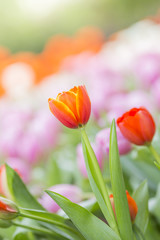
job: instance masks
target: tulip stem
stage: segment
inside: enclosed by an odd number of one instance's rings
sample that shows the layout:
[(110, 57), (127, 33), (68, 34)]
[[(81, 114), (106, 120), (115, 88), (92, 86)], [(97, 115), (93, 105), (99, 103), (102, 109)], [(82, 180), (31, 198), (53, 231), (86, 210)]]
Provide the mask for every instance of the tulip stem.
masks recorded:
[(12, 223), (14, 226), (24, 228), (29, 229), (37, 233), (38, 234), (48, 235), (56, 237), (55, 236), (57, 235), (55, 233), (47, 229), (45, 229), (41, 227), (37, 227), (33, 226), (35, 227), (32, 226), (24, 225), (20, 223), (16, 222), (12, 222)]
[(160, 156), (159, 155), (153, 146), (150, 144), (151, 145), (147, 145), (147, 146), (154, 157), (156, 161), (155, 164), (159, 169), (160, 167)]
[(116, 220), (114, 215), (112, 206), (110, 200), (107, 188), (102, 175), (97, 159), (91, 145), (85, 130), (84, 128), (81, 128), (81, 137), (83, 149), (84, 156), (85, 158), (85, 162), (88, 174), (89, 182), (90, 180), (91, 187), (95, 195), (101, 209), (107, 221), (112, 229), (119, 235), (119, 232)]

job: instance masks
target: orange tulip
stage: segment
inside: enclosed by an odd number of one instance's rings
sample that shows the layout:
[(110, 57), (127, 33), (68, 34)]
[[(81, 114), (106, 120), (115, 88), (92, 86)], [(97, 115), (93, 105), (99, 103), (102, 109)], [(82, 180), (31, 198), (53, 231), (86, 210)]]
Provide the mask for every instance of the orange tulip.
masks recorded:
[(49, 107), (53, 115), (63, 124), (67, 127), (70, 128), (76, 128), (80, 127), (84, 125), (88, 122), (90, 116), (91, 108), (91, 104), (90, 99), (86, 90), (85, 86), (79, 86), (73, 88), (66, 92), (59, 93), (56, 99), (48, 98)]
[[(129, 209), (131, 220), (133, 223), (135, 219), (138, 211), (138, 209), (137, 205), (135, 201), (130, 195), (128, 191), (126, 191), (127, 198), (128, 202)], [(111, 194), (110, 197), (111, 204), (115, 215), (116, 217), (114, 202), (113, 194)]]
[(131, 142), (137, 145), (143, 145), (151, 142), (153, 137), (155, 133), (155, 123), (151, 115), (146, 109), (141, 107), (142, 108), (134, 108), (129, 111), (125, 113), (124, 113), (122, 117), (118, 118), (117, 123), (118, 127), (119, 127), (122, 134)]

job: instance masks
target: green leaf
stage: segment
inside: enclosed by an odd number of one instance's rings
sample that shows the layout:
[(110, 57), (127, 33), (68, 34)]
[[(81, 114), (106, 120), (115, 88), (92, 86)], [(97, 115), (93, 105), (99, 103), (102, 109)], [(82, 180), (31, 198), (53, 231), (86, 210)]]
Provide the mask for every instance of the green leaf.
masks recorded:
[(91, 187), (96, 197), (98, 203), (101, 209), (101, 210), (105, 217), (107, 221), (113, 230), (119, 234), (117, 225), (113, 211), (106, 186), (103, 179), (99, 165), (94, 152), (91, 146), (85, 131), (84, 129), (81, 129), (82, 139), (82, 144), (83, 150), (86, 166), (87, 171), (89, 180), (91, 185)]
[(85, 239), (90, 240), (98, 240), (96, 239), (105, 240), (120, 240), (120, 237), (106, 224), (91, 213), (89, 211), (82, 207), (77, 204), (71, 202), (71, 201), (57, 193), (53, 192), (47, 190), (46, 192), (48, 193), (50, 197), (52, 197), (55, 202), (64, 210), (69, 217), (73, 223), (85, 238)]
[(135, 200), (138, 207), (138, 212), (135, 220), (135, 224), (139, 227), (143, 234), (145, 233), (148, 223), (149, 219), (148, 204), (148, 197), (149, 199), (148, 191), (148, 187), (146, 179), (145, 181), (143, 181), (135, 191), (133, 195), (134, 200)]
[[(85, 200), (79, 203), (78, 204), (89, 211), (90, 212), (94, 213), (93, 214), (100, 210), (99, 206), (96, 200), (97, 199), (92, 198), (92, 199)], [(69, 218), (68, 217), (64, 211), (63, 210), (59, 210), (58, 214), (63, 217), (65, 218)]]
[[(35, 215), (37, 218), (37, 220), (41, 221), (45, 221), (49, 220), (53, 224), (55, 224), (63, 226), (65, 228), (57, 229), (52, 229), (52, 231), (55, 235), (55, 239), (72, 239), (79, 240), (79, 238), (76, 239), (76, 237), (72, 238), (63, 236), (65, 231), (66, 231), (69, 237), (69, 232), (72, 236), (73, 235), (71, 227), (64, 223), (65, 219), (60, 216), (42, 211), (44, 209), (43, 208), (37, 201), (28, 191), (26, 187), (19, 176), (13, 169), (6, 165), (6, 170), (8, 185), (11, 194), (14, 200), (21, 208), (22, 216), (26, 213), (30, 216), (28, 217), (31, 218), (35, 219)], [(28, 234), (30, 234), (30, 231), (25, 231), (25, 237), (28, 237)], [(24, 234), (24, 230), (23, 232), (18, 234), (18, 236), (22, 236)], [(27, 209), (29, 208), (34, 208), (32, 209)], [(64, 229), (67, 228), (68, 226), (68, 229)], [(33, 209), (38, 209), (36, 210)]]
[(110, 168), (111, 182), (113, 192), (116, 216), (121, 237), (124, 240), (129, 240), (133, 239), (133, 233), (130, 215), (127, 198), (126, 193), (125, 185), (121, 166), (120, 161), (118, 147), (117, 142), (117, 138), (115, 121), (113, 120), (112, 122), (110, 134), (110, 138), (109, 159)]
[(159, 183), (156, 194), (154, 197), (149, 200), (149, 209), (152, 214), (156, 217), (159, 223), (160, 223), (160, 203), (159, 205), (160, 201), (160, 183)]
[(156, 191), (159, 181), (159, 171), (153, 164), (149, 164), (145, 162), (140, 161), (140, 159), (139, 158), (135, 160), (131, 155), (126, 155), (128, 156), (121, 156), (121, 163), (124, 171), (128, 178), (129, 179), (133, 180), (139, 183), (143, 181), (145, 179), (147, 179), (149, 188), (153, 191)]
[[(72, 231), (66, 228), (64, 228), (57, 226), (45, 223), (40, 224), (43, 226), (44, 226), (49, 229), (53, 231), (58, 234), (59, 234), (64, 238), (70, 240), (84, 240), (84, 238), (77, 229), (74, 228)], [(71, 221), (70, 224), (72, 224)]]
[(37, 209), (41, 210), (45, 210), (44, 209), (36, 199), (30, 194), (25, 185), (17, 173), (11, 168), (7, 165), (6, 166), (6, 174), (8, 186), (10, 193), (13, 199), (20, 207)]
[(159, 226), (155, 220), (154, 218), (150, 218), (149, 221), (145, 235), (145, 239), (148, 240), (159, 240), (160, 235), (160, 231)]
[(11, 227), (6, 229), (2, 228), (0, 228), (0, 236), (1, 236), (3, 240), (5, 239), (9, 240), (12, 239), (13, 234), (15, 230), (15, 227), (13, 226)]
[(49, 186), (49, 187), (54, 185), (59, 184), (62, 182), (61, 175), (61, 171), (56, 161), (56, 158), (55, 160), (52, 156), (49, 160), (48, 165), (47, 163), (47, 167), (46, 176), (47, 186)]

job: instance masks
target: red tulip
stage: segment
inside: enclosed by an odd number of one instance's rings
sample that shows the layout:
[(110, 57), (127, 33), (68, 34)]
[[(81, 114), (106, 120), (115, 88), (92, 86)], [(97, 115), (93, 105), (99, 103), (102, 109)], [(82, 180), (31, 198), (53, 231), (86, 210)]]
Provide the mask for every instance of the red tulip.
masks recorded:
[[(137, 205), (135, 201), (130, 195), (127, 190), (126, 193), (128, 202), (129, 210), (132, 223), (133, 222), (134, 222), (136, 215), (137, 215), (138, 209)], [(111, 194), (110, 197), (111, 204), (115, 215), (116, 217), (114, 202), (113, 194)]]
[(137, 145), (143, 145), (151, 142), (153, 137), (155, 133), (155, 123), (151, 115), (146, 109), (141, 107), (142, 108), (134, 108), (127, 112), (122, 115), (123, 116), (117, 119), (117, 124), (120, 129), (121, 133), (131, 142)]
[(85, 86), (79, 86), (73, 88), (66, 92), (59, 93), (56, 99), (48, 98), (49, 107), (53, 115), (63, 124), (67, 127), (70, 128), (76, 128), (80, 127), (88, 122), (90, 116), (91, 108), (91, 103), (87, 92)]

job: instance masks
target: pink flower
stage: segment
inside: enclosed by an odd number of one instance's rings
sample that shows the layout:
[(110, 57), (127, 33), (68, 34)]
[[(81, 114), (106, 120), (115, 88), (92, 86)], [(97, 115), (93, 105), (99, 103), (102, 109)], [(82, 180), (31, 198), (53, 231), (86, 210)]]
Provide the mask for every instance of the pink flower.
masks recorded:
[[(80, 143), (77, 147), (77, 161), (78, 167), (82, 175), (87, 178), (87, 172), (85, 164), (84, 156), (83, 153), (82, 146)], [(92, 144), (93, 149), (97, 158), (99, 165), (102, 170), (103, 166), (103, 157), (104, 157), (103, 153), (99, 147), (100, 146), (95, 145), (97, 144)]]
[[(110, 130), (111, 129), (107, 128), (105, 129), (104, 129), (97, 133), (96, 138), (96, 142), (97, 146), (99, 146), (103, 152), (109, 153), (109, 144), (110, 134)], [(129, 141), (125, 139), (118, 128), (117, 129), (117, 134), (118, 146), (120, 155), (122, 155), (126, 154), (131, 151), (131, 145)]]
[(18, 155), (19, 143), (22, 135), (22, 131), (20, 131), (15, 128), (9, 128), (7, 129), (3, 129), (1, 133), (0, 140), (0, 154), (6, 157), (17, 157)]
[[(56, 185), (49, 188), (48, 190), (58, 193), (64, 196), (72, 201), (72, 202), (77, 203), (81, 201), (82, 199), (82, 193), (80, 188), (74, 185), (68, 184), (58, 184), (60, 185)], [(60, 208), (51, 198), (48, 194), (44, 193), (42, 197), (39, 200), (39, 201), (45, 209), (46, 209), (50, 212), (57, 212)]]
[(158, 108), (159, 110), (160, 108), (160, 81), (157, 81), (152, 87), (151, 92), (153, 100), (154, 98), (155, 104)]
[(27, 183), (30, 179), (30, 174), (31, 170), (29, 166), (29, 164), (27, 164), (24, 160), (17, 158), (8, 158), (6, 161), (7, 164), (12, 168), (16, 170), (24, 182)]
[(59, 132), (60, 132), (61, 126), (58, 121), (54, 118), (52, 116), (49, 112), (48, 110), (41, 110), (39, 111), (38, 111), (33, 119), (30, 123), (28, 127), (28, 132), (29, 132), (36, 136), (41, 146), (41, 148), (45, 150), (51, 147), (52, 149), (57, 144), (57, 140)]
[(143, 86), (149, 87), (150, 86), (156, 82), (160, 77), (160, 54), (154, 53), (147, 53), (141, 56), (137, 59), (136, 58), (135, 70), (137, 78), (142, 81)]
[(18, 147), (18, 156), (23, 159), (27, 162), (33, 164), (35, 164), (38, 160), (39, 162), (40, 157), (42, 156), (43, 150), (41, 147), (39, 140), (34, 134), (25, 132), (21, 140)]

